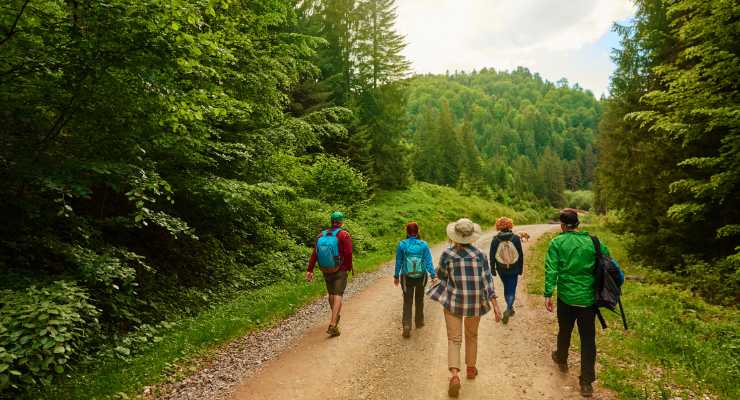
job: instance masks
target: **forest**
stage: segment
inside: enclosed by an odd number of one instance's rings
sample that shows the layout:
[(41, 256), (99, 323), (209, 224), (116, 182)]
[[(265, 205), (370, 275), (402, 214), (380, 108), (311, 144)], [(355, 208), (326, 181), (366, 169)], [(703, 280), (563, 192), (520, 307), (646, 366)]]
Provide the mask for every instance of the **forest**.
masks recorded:
[(592, 93), (575, 84), (571, 88), (565, 78), (553, 84), (523, 67), (510, 72), (484, 68), (478, 72), (461, 72), (440, 76), (417, 76), (411, 79), (407, 106), (409, 121), (406, 137), (415, 145), (412, 166), (415, 178), (446, 185), (456, 185), (464, 190), (483, 193), (505, 202), (515, 200), (562, 207), (565, 201), (564, 190), (590, 189), (596, 164), (595, 142), (598, 122), (601, 115), (601, 104)]
[[(410, 63), (402, 54), (406, 41), (394, 28), (396, 13), (394, 0), (89, 0), (8, 0), (0, 8), (0, 272), (0, 392), (13, 393), (59, 382), (82, 359), (142, 327), (179, 320), (247, 292), (298, 279), (306, 264), (313, 240), (332, 210), (345, 210), (359, 255), (380, 246), (374, 237), (386, 234), (361, 216), (375, 200), (392, 192), (439, 185), (511, 207), (530, 221), (566, 204), (575, 192), (593, 189), (598, 210), (619, 215), (621, 231), (631, 234), (630, 251), (639, 261), (689, 281), (694, 289), (716, 303), (737, 304), (740, 294), (740, 104), (739, 5), (723, 0), (640, 0), (634, 25), (615, 26), (622, 38), (609, 96), (601, 99), (565, 79), (552, 83), (525, 68), (412, 76)], [(395, 220), (395, 215), (376, 215), (379, 226)]]

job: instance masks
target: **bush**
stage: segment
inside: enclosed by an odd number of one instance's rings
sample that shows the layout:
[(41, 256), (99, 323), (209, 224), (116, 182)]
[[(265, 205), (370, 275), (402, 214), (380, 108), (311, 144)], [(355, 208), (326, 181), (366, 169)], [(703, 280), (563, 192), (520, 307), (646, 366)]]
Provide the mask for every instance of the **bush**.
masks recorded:
[(573, 191), (566, 190), (564, 194), (566, 205), (567, 207), (574, 208), (581, 210), (591, 210), (594, 200), (594, 196), (592, 191), (585, 190)]
[(359, 172), (353, 168), (344, 160), (336, 157), (321, 155), (316, 160), (312, 167), (310, 168), (311, 180), (306, 189), (313, 197), (329, 203), (349, 205), (359, 203), (367, 197), (368, 184), (366, 178)]
[(22, 292), (6, 290), (0, 292), (0, 392), (11, 388), (15, 390), (29, 388), (38, 384), (50, 384), (55, 376), (63, 373), (71, 359), (79, 355), (83, 344), (99, 329), (98, 320), (99, 310), (88, 302), (88, 294), (74, 283), (62, 281), (58, 281), (44, 288), (31, 287)]

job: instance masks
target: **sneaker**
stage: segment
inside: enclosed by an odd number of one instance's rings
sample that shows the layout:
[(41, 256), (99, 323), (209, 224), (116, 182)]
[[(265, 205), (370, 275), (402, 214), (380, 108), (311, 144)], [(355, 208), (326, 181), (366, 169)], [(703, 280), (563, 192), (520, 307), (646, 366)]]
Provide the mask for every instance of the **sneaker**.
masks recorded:
[(591, 383), (582, 383), (580, 386), (580, 392), (581, 396), (586, 397), (592, 397), (593, 393), (593, 388)]
[(507, 324), (511, 315), (511, 311), (507, 309), (503, 314), (502, 321), (503, 324)]
[(448, 391), (448, 395), (451, 397), (456, 398), (459, 396), (459, 392), (461, 387), (461, 385), (459, 377), (455, 376), (450, 379)]
[(339, 326), (330, 326), (329, 332), (327, 333), (331, 336), (329, 337), (335, 337), (340, 335), (340, 331), (338, 327)]
[(560, 362), (557, 356), (557, 352), (553, 351), (551, 355), (553, 361), (558, 365), (560, 372), (564, 373), (568, 371), (568, 367), (567, 362)]
[(478, 375), (478, 371), (476, 367), (472, 367), (468, 366), (466, 370), (466, 378), (469, 379), (476, 379), (474, 378)]
[(411, 327), (409, 326), (404, 326), (402, 335), (404, 338), (408, 338), (410, 337)]

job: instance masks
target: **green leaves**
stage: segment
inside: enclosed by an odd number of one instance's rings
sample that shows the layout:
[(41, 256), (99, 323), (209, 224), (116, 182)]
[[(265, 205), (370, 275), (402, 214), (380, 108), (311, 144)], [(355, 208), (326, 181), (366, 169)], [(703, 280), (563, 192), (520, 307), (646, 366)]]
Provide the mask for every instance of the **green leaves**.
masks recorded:
[(88, 296), (86, 292), (75, 285), (64, 281), (60, 281), (43, 288), (32, 287), (22, 292), (0, 291), (0, 380), (0, 391), (11, 385), (35, 384), (37, 380), (43, 383), (50, 383), (55, 374), (63, 374), (68, 361), (76, 356), (76, 350), (100, 329), (96, 320), (100, 311), (88, 303)]

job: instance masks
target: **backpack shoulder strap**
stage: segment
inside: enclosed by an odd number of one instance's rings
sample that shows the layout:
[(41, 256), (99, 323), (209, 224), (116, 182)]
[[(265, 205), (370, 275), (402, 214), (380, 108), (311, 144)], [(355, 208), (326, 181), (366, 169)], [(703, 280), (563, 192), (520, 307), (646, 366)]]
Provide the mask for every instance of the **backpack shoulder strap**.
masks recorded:
[(590, 235), (590, 237), (594, 246), (597, 258), (600, 258), (602, 254), (601, 249), (600, 241), (599, 241), (598, 237), (594, 236), (595, 235)]

